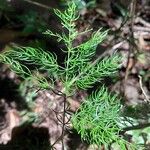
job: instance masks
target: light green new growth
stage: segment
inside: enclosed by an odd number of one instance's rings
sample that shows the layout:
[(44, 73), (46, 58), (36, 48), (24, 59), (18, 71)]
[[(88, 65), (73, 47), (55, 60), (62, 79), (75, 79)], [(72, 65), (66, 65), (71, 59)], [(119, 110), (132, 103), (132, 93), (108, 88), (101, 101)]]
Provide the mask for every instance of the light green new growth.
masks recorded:
[[(86, 89), (92, 86), (95, 82), (100, 81), (103, 77), (108, 76), (115, 72), (118, 67), (118, 63), (121, 59), (116, 55), (109, 57), (105, 58), (101, 61), (99, 58), (94, 61), (92, 61), (94, 54), (95, 56), (96, 49), (99, 43), (103, 41), (107, 35), (107, 31), (102, 32), (102, 28), (92, 34), (90, 39), (80, 45), (74, 46), (74, 41), (78, 36), (92, 30), (86, 30), (80, 34), (76, 28), (75, 21), (80, 17), (76, 15), (76, 7), (75, 3), (69, 3), (68, 9), (66, 11), (62, 12), (56, 9), (54, 12), (60, 18), (62, 26), (66, 29), (62, 34), (54, 33), (48, 29), (44, 34), (51, 36), (57, 37), (58, 42), (63, 42), (67, 48), (63, 51), (68, 54), (64, 62), (64, 67), (59, 66), (57, 62), (57, 57), (50, 52), (46, 52), (40, 48), (24, 47), (16, 47), (12, 50), (5, 52), (0, 55), (0, 60), (4, 63), (10, 65), (11, 69), (21, 76), (25, 79), (28, 77), (38, 81), (37, 83), (44, 88), (48, 88), (52, 86), (48, 82), (44, 76), (38, 75), (31, 71), (25, 66), (29, 64), (36, 66), (36, 70), (41, 71), (45, 71), (48, 73), (48, 77), (53, 81), (58, 80), (63, 83), (63, 88), (62, 92), (67, 96), (69, 96), (73, 94), (77, 88)], [(125, 147), (123, 140), (118, 136), (119, 131), (121, 130), (117, 123), (119, 120), (119, 114), (120, 106), (119, 101), (116, 96), (109, 94), (106, 88), (102, 87), (100, 90), (92, 94), (81, 106), (79, 110), (75, 114), (72, 119), (72, 122), (75, 129), (80, 133), (82, 138), (98, 145), (104, 144), (108, 144), (112, 142), (122, 143)]]
[(79, 110), (81, 111), (77, 112), (76, 113), (73, 117), (72, 120), (74, 127), (75, 128), (78, 130), (81, 135), (82, 138), (89, 141), (90, 143), (94, 143), (98, 145), (103, 144), (107, 144), (112, 142), (118, 140), (117, 133), (119, 133), (120, 129), (117, 124), (118, 120), (119, 122), (119, 117), (120, 105), (116, 95), (109, 94), (105, 87), (102, 87), (101, 89), (96, 92), (95, 92), (84, 101)]
[(121, 131), (121, 127), (117, 124), (120, 122), (120, 108), (121, 106), (117, 97), (117, 95), (113, 95), (107, 92), (109, 91), (103, 86), (103, 87), (90, 95), (82, 104), (77, 112), (76, 112), (72, 118), (72, 121), (74, 128), (79, 132), (77, 133), (81, 134), (81, 138), (89, 142), (89, 143), (98, 145), (100, 147), (101, 145), (105, 145), (105, 149), (111, 143), (115, 142), (119, 145), (121, 150), (126, 150), (126, 145), (127, 143), (130, 148), (130, 150), (135, 148), (126, 141), (122, 139), (117, 135), (119, 135), (119, 131)]
[(64, 90), (67, 95), (71, 94), (72, 90), (74, 90), (77, 88), (85, 89), (89, 87), (94, 83), (99, 80), (100, 77), (103, 77), (108, 75), (114, 72), (116, 69), (118, 65), (119, 60), (120, 60), (118, 56), (113, 56), (115, 57), (105, 59), (102, 61), (96, 60), (94, 64), (91, 60), (91, 59), (94, 55), (97, 47), (99, 43), (101, 43), (105, 38), (107, 34), (107, 31), (101, 32), (101, 29), (97, 31), (92, 34), (90, 39), (84, 43), (74, 47), (73, 44), (74, 40), (80, 35), (84, 33), (91, 31), (89, 30), (85, 30), (84, 32), (80, 33), (76, 30), (75, 21), (79, 18), (76, 14), (76, 7), (75, 3), (71, 3), (70, 5), (69, 3), (69, 8), (65, 11), (63, 13), (58, 10), (55, 10), (55, 14), (61, 19), (61, 23), (64, 28), (69, 32), (60, 34), (56, 33), (54, 34), (52, 31), (48, 30), (44, 33), (52, 36), (57, 37), (58, 41), (63, 41), (66, 46), (67, 50), (64, 51), (67, 53), (67, 56), (64, 63), (65, 63), (65, 67), (62, 71), (63, 77), (62, 75), (62, 80), (64, 84)]
[(129, 143), (120, 136), (119, 137), (119, 132), (122, 130), (120, 125), (119, 124), (121, 121), (121, 116), (120, 112), (121, 106), (118, 98), (117, 95), (113, 95), (113, 94), (108, 92), (107, 88), (103, 85), (102, 87), (95, 92), (94, 92), (82, 103), (80, 107), (72, 117), (72, 122), (73, 126), (78, 132), (81, 136), (82, 139), (87, 141), (91, 144), (96, 144), (100, 148), (103, 144), (107, 150), (109, 144), (114, 143), (115, 143), (119, 146), (120, 150), (126, 150), (128, 145), (128, 150), (134, 150), (138, 147), (136, 145), (132, 144)]

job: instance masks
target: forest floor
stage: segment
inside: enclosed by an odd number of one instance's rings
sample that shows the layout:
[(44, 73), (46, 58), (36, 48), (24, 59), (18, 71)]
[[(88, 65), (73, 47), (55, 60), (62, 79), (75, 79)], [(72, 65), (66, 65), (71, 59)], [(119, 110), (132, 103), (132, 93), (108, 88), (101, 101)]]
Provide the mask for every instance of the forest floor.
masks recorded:
[[(104, 83), (108, 86), (110, 90), (115, 92), (121, 95), (124, 106), (123, 110), (126, 116), (132, 118), (138, 125), (132, 128), (126, 129), (126, 137), (129, 141), (138, 142), (144, 145), (147, 150), (150, 149), (150, 122), (149, 118), (150, 112), (150, 37), (150, 5), (132, 0), (132, 1), (126, 4), (119, 5), (117, 3), (112, 5), (109, 1), (98, 4), (92, 8), (83, 8), (80, 12), (80, 17), (76, 24), (79, 31), (81, 31), (89, 27), (97, 30), (102, 27), (110, 30), (106, 40), (102, 44), (98, 46), (96, 56), (94, 57), (101, 57), (110, 56), (117, 52), (122, 56), (122, 61), (118, 72), (117, 77), (104, 79)], [(45, 150), (49, 149), (49, 145), (54, 143), (61, 136), (62, 128), (59, 119), (62, 115), (61, 111), (63, 108), (63, 99), (58, 95), (52, 91), (47, 90), (41, 91), (37, 88), (32, 89), (32, 83), (27, 81), (23, 82), (21, 78), (11, 71), (7, 65), (0, 64), (0, 150)], [(58, 7), (58, 3), (44, 1), (42, 5), (38, 6), (32, 2), (21, 2), (13, 1), (6, 7), (0, 7), (0, 52), (9, 50), (14, 44), (26, 46), (40, 46), (48, 50), (54, 50), (60, 62), (63, 60), (64, 56), (59, 52), (63, 45), (58, 45), (55, 40), (46, 38), (42, 35), (41, 31), (48, 28), (59, 31), (61, 28), (56, 17), (52, 13), (48, 11), (48, 7), (54, 8)], [(79, 135), (69, 127), (67, 128), (65, 137), (66, 145), (71, 150), (92, 150), (91, 146), (81, 140)], [(87, 95), (89, 91), (78, 91), (75, 96), (69, 98), (70, 108), (70, 113), (68, 117), (79, 108), (80, 104)], [(89, 34), (84, 36), (80, 37), (74, 42), (80, 43), (88, 38)], [(61, 150), (61, 144), (59, 140), (55, 145), (55, 149)], [(58, 90), (62, 88), (61, 84), (58, 80), (57, 86)]]

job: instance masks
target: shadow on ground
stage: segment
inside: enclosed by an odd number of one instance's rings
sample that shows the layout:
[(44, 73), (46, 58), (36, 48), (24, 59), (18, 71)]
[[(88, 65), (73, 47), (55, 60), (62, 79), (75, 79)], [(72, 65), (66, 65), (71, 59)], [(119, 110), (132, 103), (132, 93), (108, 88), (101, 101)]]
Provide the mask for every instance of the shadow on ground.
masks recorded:
[(11, 139), (6, 145), (1, 144), (0, 146), (0, 150), (50, 150), (49, 139), (50, 138), (49, 136), (48, 129), (43, 127), (37, 128), (39, 127), (34, 127), (31, 125), (24, 125), (22, 126), (16, 127), (12, 130), (12, 134)]
[(21, 110), (26, 109), (28, 108), (27, 104), (24, 99), (23, 96), (22, 98), (18, 90), (19, 88), (18, 86), (14, 81), (7, 77), (3, 78), (5, 79), (0, 78), (0, 99), (4, 99), (6, 103), (7, 103), (9, 107), (13, 107), (11, 106), (13, 102), (15, 102), (15, 106), (17, 110)]

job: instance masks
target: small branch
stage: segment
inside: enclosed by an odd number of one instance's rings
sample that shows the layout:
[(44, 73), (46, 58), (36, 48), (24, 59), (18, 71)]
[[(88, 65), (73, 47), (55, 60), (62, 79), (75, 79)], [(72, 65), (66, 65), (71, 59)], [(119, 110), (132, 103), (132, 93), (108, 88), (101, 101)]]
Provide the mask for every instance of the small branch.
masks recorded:
[(150, 28), (150, 23), (146, 21), (140, 17), (137, 17), (135, 21), (136, 23), (140, 23), (149, 28)]
[(64, 103), (63, 112), (63, 116), (62, 120), (63, 118), (62, 123), (62, 131), (61, 136), (62, 146), (62, 150), (66, 149), (65, 148), (64, 145), (64, 137), (65, 125), (66, 123), (65, 122), (66, 110), (67, 98), (65, 94), (64, 95)]
[(149, 102), (150, 101), (149, 98), (146, 93), (143, 87), (142, 78), (139, 74), (138, 78), (139, 76), (139, 81), (140, 87), (144, 96), (145, 96), (145, 99), (143, 99), (147, 102)]
[(145, 31), (137, 31), (139, 32), (134, 32), (134, 35), (135, 39), (139, 39), (140, 35), (141, 36), (148, 39), (150, 38), (150, 33)]
[(52, 8), (43, 4), (30, 0), (24, 0), (24, 1), (29, 3), (43, 8), (48, 10), (52, 9)]
[(134, 32), (133, 28), (134, 28), (135, 14), (136, 4), (136, 0), (132, 0), (131, 2), (130, 9), (130, 15), (129, 13), (130, 17), (131, 26), (130, 29), (130, 40), (128, 41), (133, 41), (133, 44), (130, 44), (129, 52), (128, 57), (126, 70), (125, 75), (125, 83), (127, 79), (129, 74), (130, 69), (129, 65), (130, 67), (130, 60), (131, 56), (134, 52), (134, 47), (136, 44), (134, 40), (135, 40), (134, 37), (133, 30)]
[(144, 123), (146, 124), (141, 124), (129, 127), (124, 128), (122, 132), (121, 130), (121, 133), (124, 133), (131, 130), (137, 130), (145, 128), (150, 126), (150, 123)]
[[(64, 118), (66, 118), (67, 110), (68, 110), (67, 103), (67, 98), (66, 94), (63, 93), (63, 92), (56, 90), (58, 91), (56, 91), (52, 89), (52, 90), (55, 94), (63, 97), (64, 98), (63, 103), (63, 111), (61, 112), (56, 112), (57, 111), (53, 110), (54, 111), (56, 115), (56, 117), (59, 123), (60, 122), (62, 125), (62, 132), (60, 136), (60, 137), (57, 138), (55, 142), (51, 145), (51, 148), (54, 148), (54, 146), (57, 142), (61, 140), (62, 146), (62, 150), (65, 150), (64, 139), (65, 134), (65, 130), (66, 124), (68, 124), (70, 120), (70, 117), (66, 123), (66, 119)], [(62, 115), (62, 120), (59, 119), (57, 115), (59, 113), (60, 114), (61, 113)]]
[(139, 31), (150, 32), (150, 28), (148, 27), (135, 26), (133, 27), (133, 31), (137, 31), (135, 32)]
[(115, 53), (115, 51), (121, 47), (126, 41), (124, 41), (126, 40), (122, 41), (116, 44), (111, 48), (107, 50), (99, 56), (99, 59), (101, 59), (106, 56), (109, 55), (110, 56)]

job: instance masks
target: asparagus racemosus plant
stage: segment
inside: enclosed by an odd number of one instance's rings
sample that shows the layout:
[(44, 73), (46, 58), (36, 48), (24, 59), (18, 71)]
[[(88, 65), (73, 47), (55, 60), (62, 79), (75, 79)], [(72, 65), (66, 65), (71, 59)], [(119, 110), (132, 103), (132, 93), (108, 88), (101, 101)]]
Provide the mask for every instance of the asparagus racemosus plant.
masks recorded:
[[(59, 10), (55, 9), (54, 11), (60, 20), (63, 27), (68, 32), (62, 32), (62, 34), (57, 33), (47, 30), (44, 34), (55, 37), (57, 38), (58, 42), (62, 42), (66, 45), (66, 50), (63, 50), (67, 55), (64, 62), (64, 67), (58, 65), (56, 55), (50, 52), (46, 52), (40, 48), (26, 47), (15, 47), (14, 49), (4, 52), (0, 56), (0, 61), (11, 66), (9, 67), (18, 74), (25, 79), (30, 78), (36, 81), (39, 87), (46, 89), (48, 88), (52, 90), (57, 92), (64, 97), (64, 111), (63, 120), (62, 145), (65, 127), (65, 105), (67, 102), (67, 97), (71, 96), (78, 89), (85, 90), (91, 87), (95, 82), (100, 81), (103, 77), (107, 76), (111, 76), (117, 70), (120, 59), (117, 55), (111, 57), (107, 57), (102, 60), (98, 58), (93, 61), (93, 57), (96, 51), (98, 44), (102, 42), (106, 37), (108, 31), (102, 31), (101, 29), (97, 31), (92, 33), (91, 38), (85, 42), (79, 45), (75, 46), (73, 44), (76, 38), (80, 35), (84, 34), (90, 30), (87, 30), (81, 33), (80, 34), (76, 28), (75, 22), (79, 17), (76, 13), (76, 7), (75, 3), (69, 3), (68, 9), (63, 12)], [(81, 136), (83, 140), (87, 140), (91, 144), (95, 144), (99, 146), (104, 145), (107, 147), (110, 143), (115, 142), (119, 144), (122, 150), (126, 150), (125, 141), (118, 135), (121, 129), (118, 123), (120, 120), (120, 107), (119, 100), (116, 95), (113, 95), (109, 93), (105, 86), (104, 85), (85, 100), (81, 106), (72, 117), (71, 121), (72, 121), (73, 126), (78, 132)], [(46, 71), (51, 82), (51, 83), (43, 76), (36, 73), (28, 68), (23, 64), (28, 64), (35, 65), (38, 72)], [(53, 86), (53, 82), (57, 80), (61, 81), (63, 85), (63, 90), (58, 92)]]

